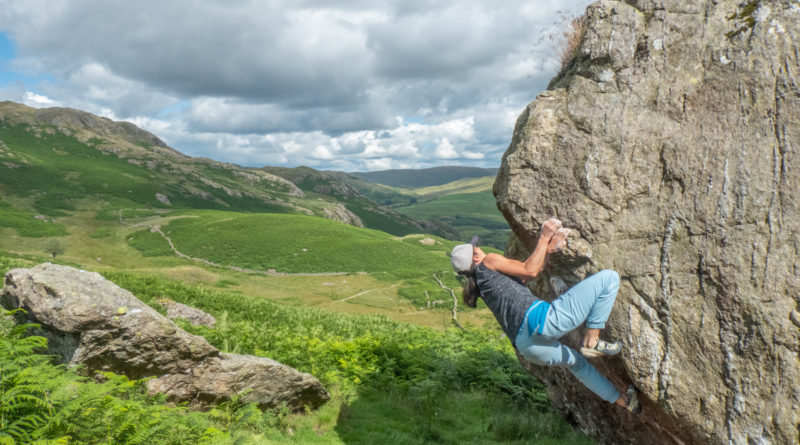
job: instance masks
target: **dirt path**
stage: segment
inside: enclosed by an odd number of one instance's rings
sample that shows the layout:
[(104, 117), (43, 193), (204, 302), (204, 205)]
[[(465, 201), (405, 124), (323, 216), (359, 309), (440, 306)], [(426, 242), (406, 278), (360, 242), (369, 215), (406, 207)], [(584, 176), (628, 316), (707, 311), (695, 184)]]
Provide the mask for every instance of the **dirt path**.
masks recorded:
[(370, 289), (342, 299), (333, 301), (330, 303), (338, 303), (350, 300), (362, 295), (375, 291), (380, 290), (390, 289), (399, 286), (398, 282), (394, 285), (382, 288)]

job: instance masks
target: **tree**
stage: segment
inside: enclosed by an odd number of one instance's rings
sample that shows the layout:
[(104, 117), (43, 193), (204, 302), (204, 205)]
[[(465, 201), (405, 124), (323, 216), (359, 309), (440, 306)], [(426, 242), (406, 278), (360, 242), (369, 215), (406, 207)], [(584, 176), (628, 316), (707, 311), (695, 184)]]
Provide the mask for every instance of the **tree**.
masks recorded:
[(56, 239), (52, 239), (47, 242), (44, 247), (44, 251), (52, 255), (54, 260), (56, 257), (56, 255), (65, 253), (65, 249), (63, 245), (60, 240)]

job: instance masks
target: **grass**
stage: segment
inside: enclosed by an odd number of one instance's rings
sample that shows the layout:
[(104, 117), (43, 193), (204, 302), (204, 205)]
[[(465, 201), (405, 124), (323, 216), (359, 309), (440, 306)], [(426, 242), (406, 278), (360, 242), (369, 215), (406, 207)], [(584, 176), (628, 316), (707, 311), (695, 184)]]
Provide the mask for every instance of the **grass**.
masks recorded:
[[(382, 232), (358, 228), (324, 219), (300, 215), (252, 214), (206, 211), (194, 211), (181, 214), (183, 218), (173, 220), (161, 228), (172, 240), (178, 250), (190, 256), (202, 258), (221, 264), (263, 271), (271, 269), (284, 273), (378, 272), (394, 277), (410, 273), (417, 275), (420, 271), (440, 271), (449, 269), (449, 262), (446, 255), (449, 245), (442, 244), (436, 252), (398, 240)], [(148, 256), (168, 255), (168, 244), (159, 234), (141, 230), (132, 236), (131, 244)]]
[[(85, 443), (286, 443), (309, 444), (428, 443), (533, 444), (592, 443), (588, 438), (573, 430), (553, 412), (540, 384), (517, 363), (510, 344), (490, 329), (436, 330), (393, 321), (384, 316), (343, 315), (320, 310), (282, 305), (256, 297), (182, 284), (153, 276), (110, 271), (104, 275), (159, 311), (164, 309), (154, 302), (164, 297), (208, 311), (218, 319), (216, 327), (196, 327), (179, 320), (182, 328), (204, 337), (223, 351), (267, 356), (316, 376), (332, 391), (333, 398), (318, 410), (293, 414), (281, 409), (261, 412), (253, 406), (231, 402), (207, 412), (190, 412), (184, 407), (165, 404), (163, 397), (146, 397), (143, 383), (106, 373), (107, 382), (100, 384), (87, 380), (33, 352), (42, 346), (45, 339), (20, 336), (21, 330), (8, 325), (8, 320), (0, 316), (0, 361), (4, 370), (0, 406), (5, 420), (0, 423), (0, 440), (37, 440)], [(0, 251), (0, 274), (13, 267), (29, 266), (31, 262)]]
[(20, 236), (32, 238), (63, 236), (69, 234), (63, 225), (35, 219), (35, 215), (29, 212), (12, 210), (12, 209), (0, 207), (0, 227), (5, 227), (15, 229)]
[[(432, 275), (437, 274), (447, 286), (456, 289), (461, 287), (450, 269), (447, 254), (455, 243), (435, 237), (426, 236), (435, 244), (426, 245), (419, 242), (420, 236), (397, 239), (379, 231), (358, 228), (323, 219), (299, 215), (246, 214), (208, 211), (194, 211), (178, 213), (178, 218), (161, 227), (180, 252), (193, 257), (206, 259), (218, 264), (262, 271), (274, 270), (281, 273), (367, 273), (383, 282), (399, 282), (395, 285), (379, 284), (365, 291), (344, 291), (333, 283), (322, 291), (329, 301), (359, 299), (354, 302), (363, 307), (391, 310), (403, 305), (402, 300), (419, 309), (449, 310), (452, 306), (452, 299), (449, 293), (438, 285)], [(131, 235), (128, 240), (147, 257), (169, 257), (174, 255), (167, 241), (158, 233), (142, 230)]]
[[(175, 256), (161, 236), (150, 237), (154, 249), (162, 249), (159, 256), (143, 256), (140, 251), (130, 246), (127, 241), (131, 234), (143, 230), (137, 227), (120, 225), (117, 218), (96, 219), (93, 212), (78, 212), (73, 216), (56, 219), (71, 230), (67, 237), (34, 239), (18, 237), (13, 229), (0, 229), (0, 249), (30, 255), (41, 262), (52, 260), (42, 250), (49, 239), (60, 239), (66, 248), (66, 253), (58, 255), (57, 260), (66, 261), (96, 270), (128, 269), (200, 286), (220, 288), (282, 302), (286, 304), (318, 307), (341, 313), (368, 314), (387, 314), (396, 320), (409, 321), (428, 326), (445, 327), (452, 323), (447, 306), (441, 304), (430, 310), (426, 307), (424, 290), (439, 292), (439, 286), (429, 274), (434, 271), (408, 269), (404, 271), (376, 272), (369, 274), (354, 273), (340, 276), (270, 276), (240, 273), (223, 268), (212, 268)], [(437, 268), (450, 268), (445, 254), (454, 242), (427, 235), (411, 235), (401, 240), (384, 235), (383, 239), (390, 244), (407, 244), (413, 250), (431, 251), (436, 256)], [(132, 224), (160, 224), (166, 228), (170, 220), (180, 216), (179, 212), (134, 218), (134, 211), (125, 211), (126, 222)], [(483, 314), (463, 308), (458, 312), (461, 323), (485, 324)], [(418, 286), (412, 280), (421, 280), (424, 285), (416, 294), (399, 295), (406, 286)], [(448, 286), (459, 288), (459, 284), (450, 273), (443, 276)], [(435, 240), (436, 246), (428, 246), (418, 242), (424, 238)], [(342, 226), (336, 222), (319, 219), (324, 224)], [(334, 239), (334, 242), (348, 243), (348, 239)], [(402, 272), (404, 277), (395, 279)], [(152, 235), (146, 229), (143, 234)]]

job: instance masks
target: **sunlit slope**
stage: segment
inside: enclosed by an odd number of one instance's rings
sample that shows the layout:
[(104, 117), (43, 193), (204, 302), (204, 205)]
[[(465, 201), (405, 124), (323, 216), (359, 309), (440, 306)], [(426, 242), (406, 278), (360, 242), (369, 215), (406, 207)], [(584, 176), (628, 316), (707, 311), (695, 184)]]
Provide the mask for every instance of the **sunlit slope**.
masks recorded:
[(410, 192), (428, 199), (455, 194), (474, 193), (491, 191), (496, 176), (486, 176), (477, 178), (467, 178), (435, 186), (422, 187), (410, 190)]
[(364, 179), (371, 182), (395, 187), (412, 188), (441, 185), (466, 178), (470, 178), (490, 176), (496, 175), (498, 168), (485, 168), (458, 166), (440, 166), (423, 169), (400, 169), (366, 172), (359, 172), (351, 173), (351, 175)]
[(510, 234), (510, 230), (506, 221), (496, 206), (496, 201), (491, 189), (495, 177), (465, 179), (437, 186), (421, 188), (413, 190), (417, 197), (417, 203), (410, 205), (396, 208), (397, 211), (419, 219), (437, 220), (454, 228), (459, 232), (459, 238), (466, 241), (473, 235), (479, 235), (482, 239), (481, 243), (501, 249), (505, 246)]
[[(189, 256), (201, 258), (223, 265), (263, 271), (272, 270), (285, 273), (386, 272), (398, 277), (405, 273), (415, 275), (426, 272), (446, 271), (450, 269), (447, 253), (454, 243), (441, 241), (433, 247), (424, 246), (418, 242), (405, 242), (380, 231), (358, 228), (322, 218), (299, 215), (265, 214), (248, 214), (212, 211), (190, 211), (161, 228), (179, 251)], [(171, 255), (167, 241), (157, 233), (142, 230), (131, 237), (131, 243), (146, 255)]]

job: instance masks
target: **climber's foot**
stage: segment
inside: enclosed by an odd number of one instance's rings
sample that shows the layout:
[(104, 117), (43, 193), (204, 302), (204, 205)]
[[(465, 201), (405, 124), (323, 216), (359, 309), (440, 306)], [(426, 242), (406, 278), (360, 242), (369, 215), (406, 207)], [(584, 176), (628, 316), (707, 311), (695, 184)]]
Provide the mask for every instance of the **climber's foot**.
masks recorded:
[(642, 411), (642, 407), (638, 399), (638, 392), (634, 386), (630, 385), (626, 393), (627, 402), (624, 406), (627, 410), (634, 414), (638, 414)]
[(595, 345), (592, 347), (585, 346), (580, 348), (580, 353), (588, 358), (592, 358), (613, 356), (619, 354), (622, 348), (622, 344), (620, 341), (608, 342), (598, 339)]

